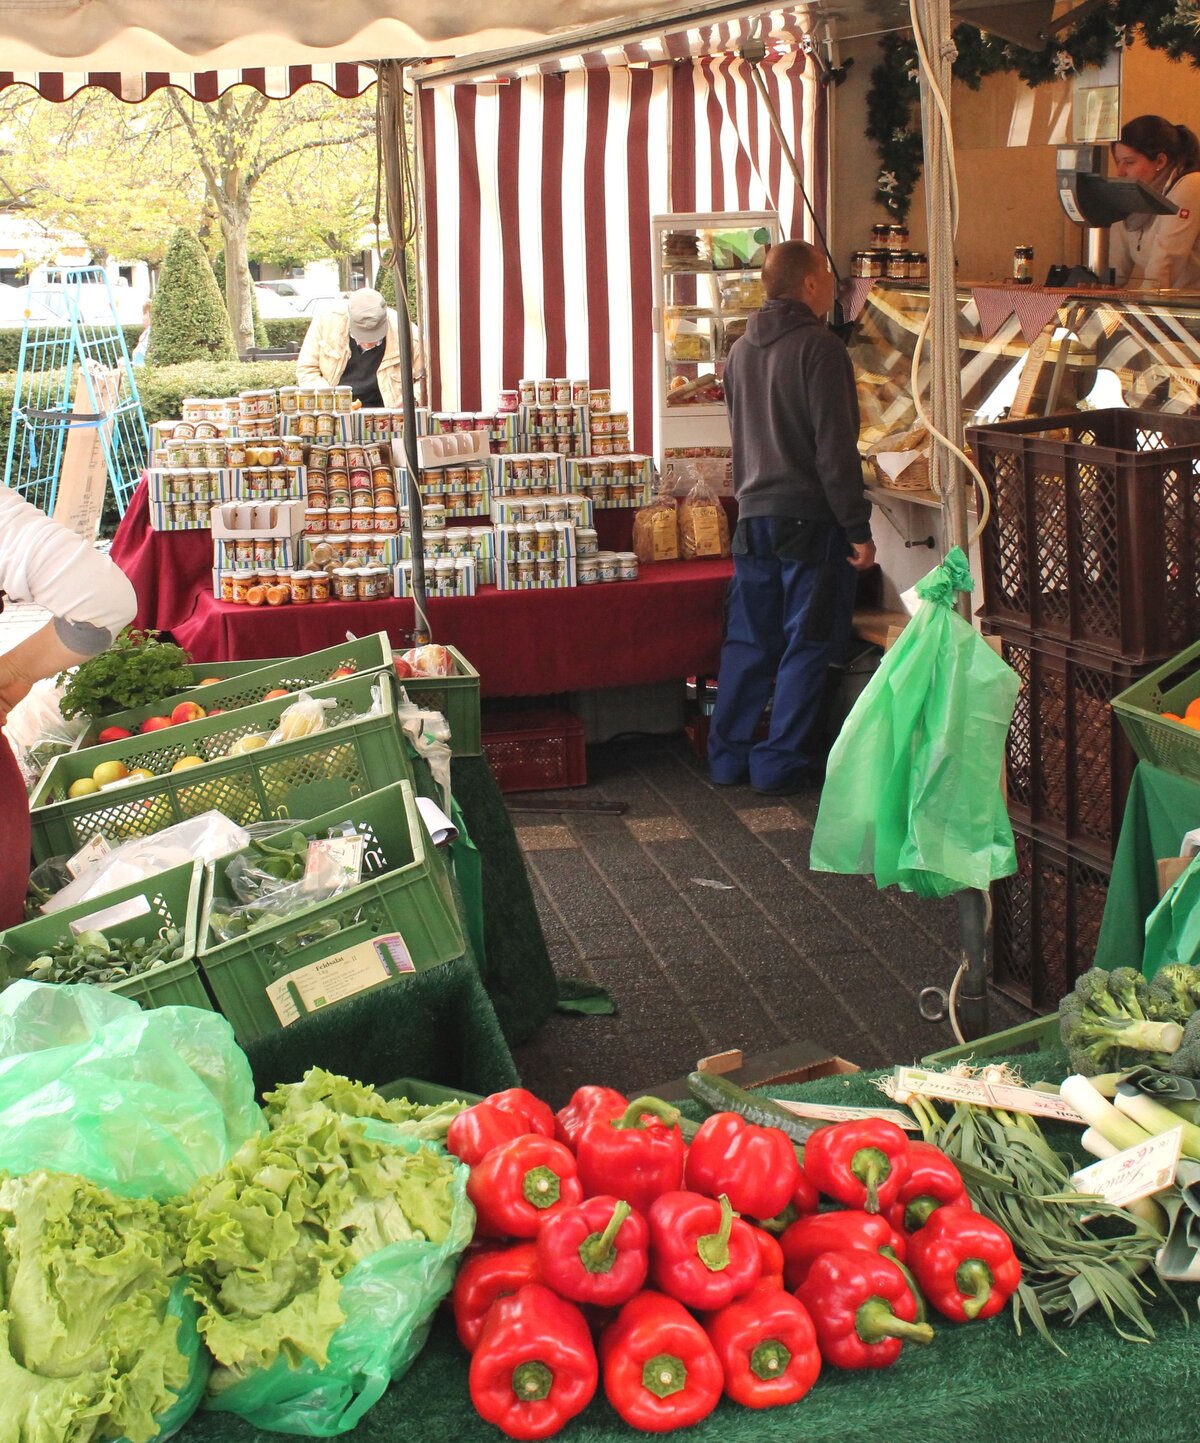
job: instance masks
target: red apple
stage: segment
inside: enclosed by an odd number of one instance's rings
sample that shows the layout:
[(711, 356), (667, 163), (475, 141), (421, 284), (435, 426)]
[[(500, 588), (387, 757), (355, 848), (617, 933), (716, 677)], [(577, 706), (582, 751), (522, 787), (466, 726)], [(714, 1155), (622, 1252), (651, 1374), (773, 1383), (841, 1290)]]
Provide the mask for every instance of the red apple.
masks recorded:
[(407, 679), (415, 676), (415, 671), (409, 662), (402, 657), (398, 657), (394, 659), (394, 667), (397, 677), (401, 679)]
[(272, 700), (290, 695), (285, 689), (277, 688), (268, 691), (264, 696), (263, 700)]
[(141, 726), (140, 731), (144, 733), (152, 732), (172, 726), (172, 718), (165, 716), (155, 716), (147, 719)]
[(170, 720), (172, 724), (179, 725), (202, 719), (207, 715), (206, 710), (195, 702), (185, 701), (178, 704), (172, 711)]
[(344, 679), (356, 675), (354, 668), (340, 666), (331, 673), (329, 681), (340, 679)]
[(207, 715), (210, 717), (225, 714), (224, 708), (213, 708), (208, 711)]
[(107, 743), (130, 738), (133, 734), (130, 730), (117, 726), (111, 726), (103, 729), (98, 735), (97, 743)]

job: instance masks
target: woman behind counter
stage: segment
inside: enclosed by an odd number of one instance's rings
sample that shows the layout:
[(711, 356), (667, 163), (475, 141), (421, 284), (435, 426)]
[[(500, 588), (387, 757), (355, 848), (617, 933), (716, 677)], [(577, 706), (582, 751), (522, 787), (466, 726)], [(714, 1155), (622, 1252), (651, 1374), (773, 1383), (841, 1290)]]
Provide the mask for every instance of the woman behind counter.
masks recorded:
[(1175, 215), (1136, 214), (1111, 227), (1110, 260), (1118, 285), (1153, 289), (1200, 290), (1200, 142), (1190, 129), (1155, 115), (1143, 115), (1126, 122), (1111, 149), (1118, 177), (1137, 180), (1170, 199), (1180, 208)]
[[(0, 485), (0, 592), (12, 599), (33, 602), (52, 613), (49, 623), (0, 656), (0, 730), (9, 712), (29, 691), (34, 682), (53, 675), (105, 649), (135, 614), (136, 598), (130, 582), (106, 555), (53, 521), (6, 486)], [(21, 921), (28, 878), (30, 854), (30, 816), (24, 781), (7, 740), (0, 736), (0, 931)]]

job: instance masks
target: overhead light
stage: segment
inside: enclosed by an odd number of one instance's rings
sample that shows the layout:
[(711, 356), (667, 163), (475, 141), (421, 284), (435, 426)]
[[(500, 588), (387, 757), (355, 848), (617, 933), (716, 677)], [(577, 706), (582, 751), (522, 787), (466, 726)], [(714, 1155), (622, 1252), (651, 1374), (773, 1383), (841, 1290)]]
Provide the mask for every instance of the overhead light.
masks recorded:
[(1040, 50), (1046, 45), (1055, 8), (1055, 0), (951, 0), (951, 16), (955, 22), (968, 24), (1029, 50)]

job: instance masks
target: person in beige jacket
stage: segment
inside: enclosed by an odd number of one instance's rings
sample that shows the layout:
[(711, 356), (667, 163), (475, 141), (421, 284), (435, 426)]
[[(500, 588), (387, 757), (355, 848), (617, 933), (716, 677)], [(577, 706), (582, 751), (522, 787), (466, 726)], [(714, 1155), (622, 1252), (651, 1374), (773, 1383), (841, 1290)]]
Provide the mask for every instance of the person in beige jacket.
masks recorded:
[[(352, 292), (343, 308), (324, 310), (315, 315), (306, 334), (297, 363), (298, 386), (350, 385), (356, 402), (365, 407), (402, 408), (402, 387), (396, 311), (388, 308), (381, 294), (372, 288)], [(414, 387), (418, 388), (424, 377), (424, 362), (419, 342), (414, 334), (413, 347)]]

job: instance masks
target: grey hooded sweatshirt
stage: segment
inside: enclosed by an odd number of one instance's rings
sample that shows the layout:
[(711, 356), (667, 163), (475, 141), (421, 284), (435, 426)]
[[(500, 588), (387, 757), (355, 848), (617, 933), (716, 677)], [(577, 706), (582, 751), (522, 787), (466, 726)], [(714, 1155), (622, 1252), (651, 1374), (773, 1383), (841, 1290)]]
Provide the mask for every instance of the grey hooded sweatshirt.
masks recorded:
[(858, 449), (859, 415), (852, 363), (844, 345), (806, 305), (789, 299), (770, 300), (749, 320), (744, 336), (733, 345), (723, 377), (733, 443), (733, 473), (740, 518), (773, 517), (841, 524), (852, 543), (869, 541), (871, 507), (865, 493)]

